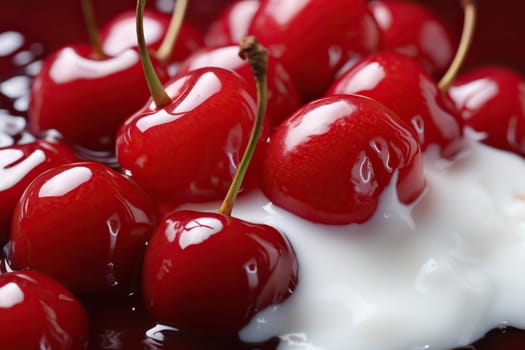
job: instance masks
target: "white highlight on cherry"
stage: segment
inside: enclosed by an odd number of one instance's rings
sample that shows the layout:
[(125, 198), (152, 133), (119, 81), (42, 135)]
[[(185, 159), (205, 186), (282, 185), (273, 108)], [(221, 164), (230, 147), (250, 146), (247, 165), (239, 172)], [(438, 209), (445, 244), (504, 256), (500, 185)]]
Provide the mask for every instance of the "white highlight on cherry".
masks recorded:
[(23, 302), (24, 298), (24, 293), (16, 283), (10, 282), (0, 288), (0, 308), (10, 308), (14, 306)]
[(180, 235), (179, 240), (179, 244), (181, 249), (185, 249), (189, 246), (203, 243), (207, 239), (223, 230), (223, 225), (221, 221), (217, 219), (213, 218), (198, 218), (200, 219), (193, 220), (184, 227), (184, 231)]
[[(312, 113), (308, 112), (303, 115), (300, 123), (292, 120), (293, 127), (288, 132), (284, 141), (285, 145), (285, 152), (293, 152), (297, 146), (306, 139), (312, 137), (325, 134), (330, 130), (331, 124), (338, 120), (342, 114), (351, 114), (356, 107), (345, 101), (335, 101), (328, 104), (322, 105), (318, 105), (316, 109)], [(319, 118), (318, 115), (324, 115), (326, 118)]]
[(95, 60), (82, 57), (72, 48), (68, 47), (63, 49), (59, 54), (55, 62), (51, 68), (49, 74), (52, 80), (57, 84), (63, 84), (80, 78), (89, 79), (97, 79), (110, 76), (122, 72), (136, 64), (139, 60), (139, 56), (137, 52), (131, 49), (125, 51), (116, 56), (102, 60)]
[(465, 106), (465, 111), (464, 115), (467, 119), (471, 117), (470, 110), (476, 110), (487, 101), (491, 99), (499, 93), (499, 88), (497, 84), (490, 79), (480, 79), (458, 87), (454, 86), (450, 87), (449, 93), (458, 104), (458, 105)]
[(91, 179), (92, 173), (89, 168), (82, 166), (78, 166), (66, 170), (56, 175), (43, 184), (39, 191), (39, 197), (61, 197), (74, 190), (82, 184), (87, 182)]
[[(105, 38), (103, 45), (103, 50), (106, 55), (110, 56), (114, 56), (127, 49), (138, 46), (137, 42), (136, 35), (130, 35), (130, 33), (135, 33), (136, 29), (136, 22), (134, 17), (129, 17), (128, 19), (119, 22), (111, 28), (112, 29)], [(145, 38), (147, 43), (154, 42), (160, 40), (163, 36), (165, 28), (156, 21), (146, 16), (143, 20)]]
[(21, 161), (18, 161), (24, 157), (23, 151), (15, 149), (5, 149), (0, 151), (0, 191), (6, 191), (18, 184), (22, 178), (23, 178), (39, 165), (46, 161), (46, 156), (44, 152), (40, 150), (36, 150), (27, 157)]

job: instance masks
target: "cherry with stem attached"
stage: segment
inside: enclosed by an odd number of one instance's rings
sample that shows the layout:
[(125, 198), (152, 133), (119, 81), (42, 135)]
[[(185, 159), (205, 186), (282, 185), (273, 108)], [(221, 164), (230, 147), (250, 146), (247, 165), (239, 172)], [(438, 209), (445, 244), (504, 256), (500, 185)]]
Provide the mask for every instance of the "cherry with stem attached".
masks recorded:
[(225, 195), (247, 143), (252, 126), (255, 119), (256, 105), (248, 84), (242, 77), (226, 69), (209, 67), (195, 70), (180, 76), (164, 86), (155, 74), (146, 46), (143, 23), (144, 3), (139, 2), (137, 9), (137, 34), (140, 53), (151, 94), (151, 100), (123, 124), (117, 136), (116, 149), (117, 157), (122, 168), (159, 201), (180, 203), (186, 201), (194, 202), (219, 199)]
[[(301, 103), (298, 89), (291, 77), (277, 58), (269, 54), (267, 71), (268, 81), (268, 102), (265, 123), (272, 127), (276, 126), (299, 108)], [(256, 88), (255, 84), (249, 63), (241, 59), (238, 55), (238, 45), (227, 45), (218, 47), (204, 48), (195, 52), (180, 63), (176, 77), (186, 74), (192, 70), (200, 68), (214, 66), (229, 69), (235, 72), (244, 78), (249, 84), (251, 88), (253, 96), (256, 96)]]
[(365, 57), (341, 75), (332, 85), (328, 91), (327, 95), (347, 94), (360, 94), (377, 100), (393, 111), (406, 122), (421, 146), (422, 150), (426, 150), (430, 145), (436, 145), (440, 148), (442, 156), (453, 157), (462, 148), (463, 122), (452, 102), (444, 93), (457, 73), (459, 69), (471, 42), (475, 21), (475, 2), (471, 0), (463, 0), (465, 15), (464, 34), (461, 39), (458, 50), (448, 70), (438, 84), (419, 61), (414, 58), (393, 52), (383, 52)]
[[(46, 59), (39, 74), (35, 78), (31, 87), (31, 97), (29, 109), (29, 129), (37, 134), (49, 129), (56, 129), (63, 135), (65, 140), (82, 150), (113, 152), (115, 134), (123, 121), (145, 103), (148, 97), (148, 90), (142, 71), (139, 54), (133, 49), (128, 49), (113, 56), (107, 56), (102, 52), (89, 0), (83, 0), (87, 20), (93, 43), (89, 45), (80, 44), (62, 48)], [(167, 72), (159, 63), (155, 63), (155, 69), (163, 82), (169, 78)]]
[(143, 287), (145, 304), (154, 317), (160, 321), (190, 332), (212, 335), (234, 335), (258, 312), (272, 305), (280, 304), (291, 294), (297, 282), (297, 261), (292, 248), (286, 238), (271, 226), (247, 222), (231, 216), (232, 207), (261, 133), (267, 97), (266, 84), (266, 52), (250, 36), (241, 42), (241, 53), (249, 57), (257, 80), (258, 94), (258, 113), (249, 142), (231, 185), (218, 213), (208, 213), (185, 210), (172, 213), (159, 225), (148, 246), (143, 263)]

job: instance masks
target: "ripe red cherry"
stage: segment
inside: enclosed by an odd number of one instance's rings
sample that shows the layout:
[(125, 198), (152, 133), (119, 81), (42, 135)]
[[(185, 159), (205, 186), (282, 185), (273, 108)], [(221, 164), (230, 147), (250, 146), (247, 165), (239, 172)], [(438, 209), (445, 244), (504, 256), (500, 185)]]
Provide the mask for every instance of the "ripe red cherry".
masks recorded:
[[(101, 41), (104, 52), (109, 55), (116, 55), (129, 48), (137, 48), (137, 42), (135, 28), (136, 14), (134, 10), (129, 10), (122, 13), (107, 23), (101, 30)], [(204, 47), (204, 40), (202, 34), (189, 24), (183, 23), (180, 29), (170, 62), (181, 61), (198, 49)], [(170, 16), (153, 10), (146, 10), (144, 14), (144, 27), (147, 43), (149, 48), (154, 51), (158, 49), (163, 40), (170, 23)]]
[(10, 239), (10, 258), (14, 269), (32, 269), (48, 274), (73, 290), (82, 293), (96, 293), (117, 290), (126, 290), (134, 282), (139, 260), (155, 224), (155, 206), (140, 188), (124, 176), (99, 163), (89, 162), (79, 162), (56, 167), (40, 175), (27, 187), (14, 212)]
[(339, 94), (357, 94), (373, 98), (392, 110), (409, 125), (414, 136), (419, 142), (424, 151), (431, 143), (440, 146), (442, 155), (447, 156), (453, 155), (461, 148), (462, 130), (462, 120), (451, 101), (442, 94), (434, 80), (418, 61), (413, 58), (394, 52), (384, 52), (377, 54), (371, 55), (361, 60), (348, 70), (335, 81), (327, 93), (328, 96)]
[[(411, 203), (423, 192), (425, 183), (419, 145), (405, 125), (394, 113), (372, 99), (356, 95), (337, 95), (313, 101), (307, 104), (279, 126), (270, 139), (263, 165), (262, 187), (266, 195), (277, 205), (311, 221), (332, 224), (362, 223), (370, 218), (375, 212), (380, 196), (387, 186), (396, 186), (398, 197), (402, 203)], [(396, 184), (391, 183), (394, 177)]]
[(238, 44), (241, 38), (248, 34), (248, 29), (254, 16), (260, 5), (260, 0), (238, 0), (225, 8), (213, 22), (209, 26), (205, 36), (205, 41), (208, 47), (212, 47), (236, 44)]
[[(268, 100), (266, 114), (266, 119), (271, 126), (275, 126), (294, 112), (300, 107), (300, 99), (298, 90), (290, 76), (280, 62), (275, 58), (269, 55), (268, 60), (267, 74), (268, 78)], [(205, 67), (222, 67), (233, 71), (239, 74), (247, 81), (253, 96), (256, 97), (256, 91), (254, 79), (248, 62), (240, 58), (238, 54), (239, 50), (238, 45), (203, 49), (196, 52), (181, 63), (176, 77), (180, 76), (187, 73), (192, 70)]]
[(238, 75), (226, 69), (210, 67), (194, 70), (163, 86), (154, 71), (146, 46), (142, 19), (146, 0), (138, 0), (137, 5), (137, 35), (141, 58), (151, 92), (152, 97), (146, 106), (128, 119), (119, 130), (116, 145), (117, 157), (122, 168), (159, 201), (175, 202), (182, 201), (201, 201), (221, 198), (226, 192), (240, 161), (243, 151), (246, 147), (255, 117), (256, 103), (250, 94), (247, 82)]
[(0, 148), (0, 245), (5, 242), (8, 236), (12, 215), (15, 207), (22, 194), (31, 181), (43, 172), (47, 170), (63, 164), (70, 163), (78, 160), (75, 156), (68, 148), (61, 144), (44, 141), (35, 141), (30, 143)]
[(159, 109), (153, 100), (128, 120), (119, 131), (117, 138), (117, 156), (120, 164), (139, 184), (157, 199), (163, 201), (199, 201), (223, 198), (232, 179), (246, 145), (255, 116), (255, 102), (244, 79), (229, 70), (209, 67), (192, 71), (178, 78), (165, 87), (167, 93), (172, 100), (170, 104)]
[(268, 48), (269, 52), (280, 60), (291, 75), (300, 90), (304, 100), (309, 100), (323, 95), (338, 71), (350, 58), (358, 55), (367, 54), (376, 50), (380, 41), (379, 29), (364, 0), (313, 0), (295, 1), (269, 0), (263, 2), (254, 17), (248, 33), (257, 37), (261, 44)]
[(451, 32), (443, 20), (430, 10), (420, 3), (395, 0), (381, 0), (369, 2), (369, 7), (381, 30), (382, 36), (382, 51), (390, 50), (399, 52), (417, 58), (433, 77), (441, 77), (449, 67), (456, 51), (457, 43)]
[(0, 342), (2, 350), (23, 350), (46, 349), (79, 350), (87, 348), (88, 328), (88, 321), (85, 311), (74, 295), (57, 282), (43, 274), (30, 271), (23, 272), (19, 271), (0, 275), (0, 335)]
[(297, 260), (290, 244), (278, 231), (267, 225), (255, 224), (231, 217), (232, 207), (262, 132), (266, 101), (266, 78), (267, 52), (252, 36), (241, 40), (240, 55), (249, 58), (257, 84), (258, 108), (252, 131), (241, 161), (218, 213), (208, 213), (192, 211), (179, 211), (167, 216), (158, 227), (148, 245), (143, 264), (143, 291), (146, 306), (156, 319), (192, 333), (201, 333), (217, 335), (232, 335), (239, 331), (258, 312), (272, 305), (280, 304), (292, 293), (297, 282)]
[(513, 70), (500, 66), (483, 66), (458, 76), (451, 86), (448, 92), (462, 116), (466, 125), (484, 134), (483, 142), (487, 144), (504, 150), (508, 150), (525, 156), (525, 78)]
[(220, 214), (189, 211), (179, 211), (169, 217), (158, 226), (146, 250), (143, 267), (143, 288), (146, 307), (158, 320), (192, 332), (211, 334), (231, 334), (240, 330), (258, 312), (269, 306), (280, 303), (289, 296), (297, 281), (297, 262), (290, 245), (282, 235), (270, 226), (254, 224)]
[[(48, 58), (32, 84), (29, 114), (29, 127), (31, 131), (38, 133), (47, 129), (57, 129), (70, 143), (94, 150), (112, 150), (114, 146), (114, 136), (121, 123), (147, 101), (149, 93), (140, 61), (139, 55), (135, 50), (129, 49), (115, 56), (96, 59), (92, 47), (79, 45), (63, 48)], [(156, 69), (163, 82), (169, 77), (163, 67), (157, 64)]]

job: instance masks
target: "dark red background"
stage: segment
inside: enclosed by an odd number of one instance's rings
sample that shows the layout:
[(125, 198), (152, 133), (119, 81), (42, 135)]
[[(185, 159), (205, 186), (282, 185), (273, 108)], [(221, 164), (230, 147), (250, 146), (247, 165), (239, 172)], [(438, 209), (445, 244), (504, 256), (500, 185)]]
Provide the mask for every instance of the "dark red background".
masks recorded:
[[(467, 66), (472, 66), (478, 64), (501, 63), (519, 70), (525, 74), (525, 27), (523, 23), (523, 18), (525, 7), (523, 0), (478, 0), (479, 15), (474, 44), (467, 60)], [(50, 49), (66, 44), (78, 41), (87, 41), (87, 36), (81, 14), (80, 0), (18, 0), (16, 1), (0, 1), (0, 32), (7, 30), (16, 30), (27, 34), (32, 40), (40, 42)], [(233, 0), (191, 0), (188, 10), (188, 15), (191, 22), (203, 28), (220, 8)], [(462, 13), (459, 0), (418, 0), (428, 5), (445, 18), (455, 32), (460, 34), (462, 25)], [(122, 9), (131, 9), (135, 7), (135, 0), (113, 0), (109, 1), (93, 0), (98, 22), (102, 24)], [(156, 0), (150, 0), (148, 6), (155, 7)]]

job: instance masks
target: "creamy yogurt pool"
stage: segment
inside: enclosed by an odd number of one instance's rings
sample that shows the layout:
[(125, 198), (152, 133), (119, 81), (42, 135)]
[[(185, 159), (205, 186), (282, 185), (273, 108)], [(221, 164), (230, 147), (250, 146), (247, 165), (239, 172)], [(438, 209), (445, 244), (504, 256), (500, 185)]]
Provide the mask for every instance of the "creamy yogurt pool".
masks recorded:
[(462, 153), (452, 161), (441, 159), (431, 150), (425, 156), (426, 191), (416, 203), (406, 207), (397, 200), (393, 186), (382, 195), (380, 205), (374, 217), (366, 223), (338, 226), (314, 224), (275, 206), (259, 192), (238, 198), (233, 215), (249, 221), (268, 224), (277, 228), (289, 238), (297, 254), (300, 270), (299, 283), (294, 293), (284, 304), (261, 311), (239, 334), (246, 342), (260, 342), (277, 335), (282, 339), (279, 349), (374, 350), (449, 349), (474, 342), (492, 328), (503, 325), (525, 328), (525, 205), (525, 161), (518, 156), (490, 148), (469, 138)]

